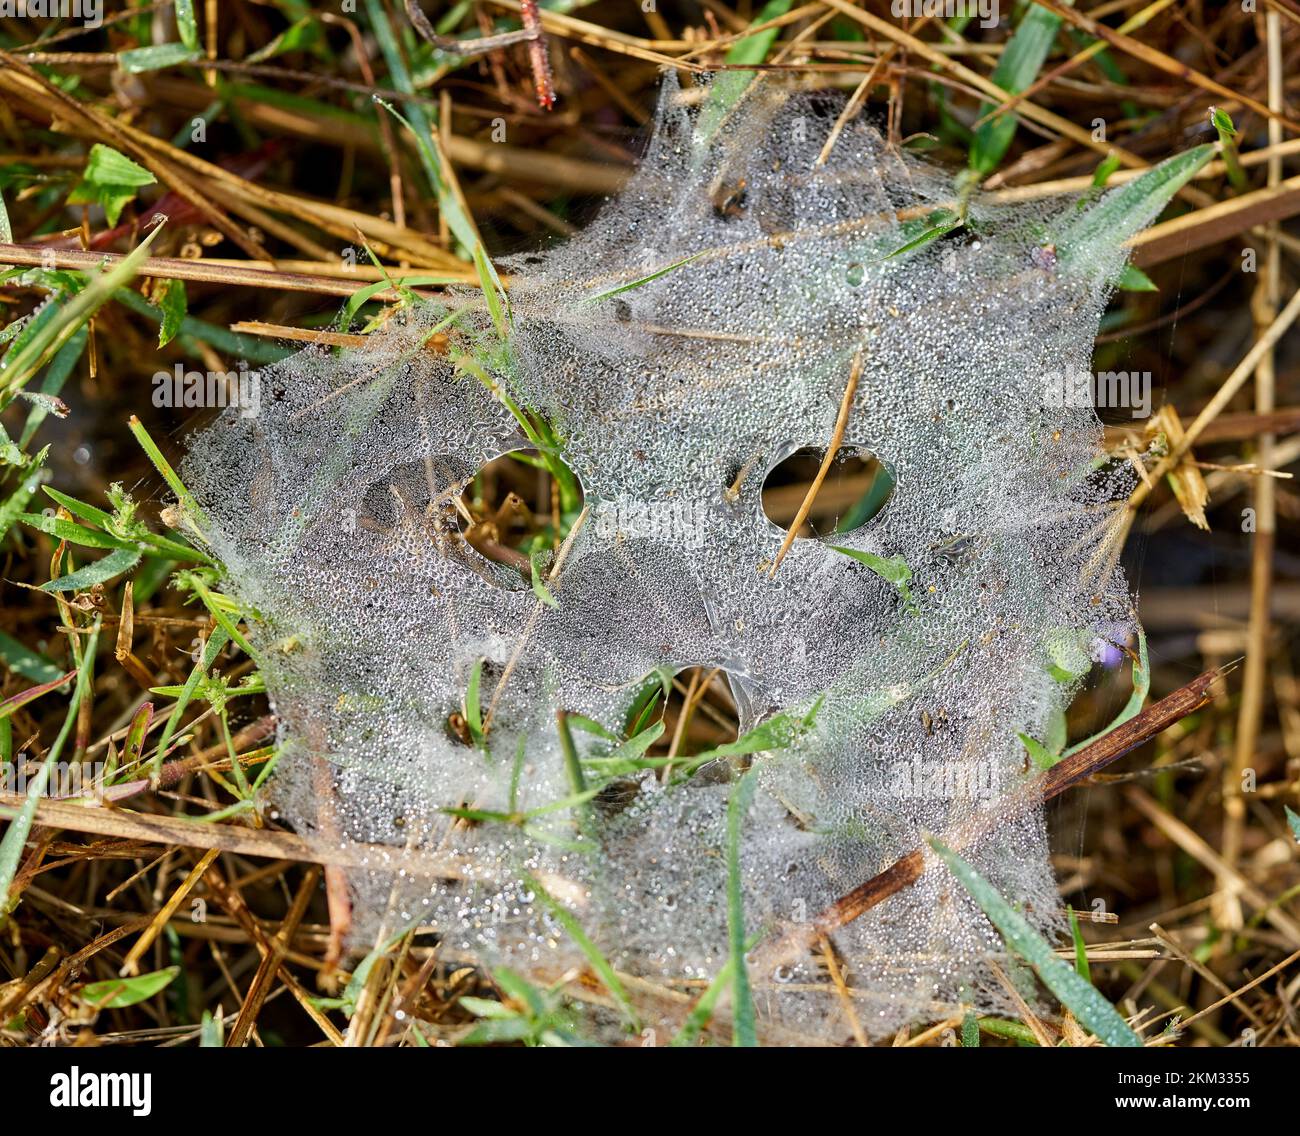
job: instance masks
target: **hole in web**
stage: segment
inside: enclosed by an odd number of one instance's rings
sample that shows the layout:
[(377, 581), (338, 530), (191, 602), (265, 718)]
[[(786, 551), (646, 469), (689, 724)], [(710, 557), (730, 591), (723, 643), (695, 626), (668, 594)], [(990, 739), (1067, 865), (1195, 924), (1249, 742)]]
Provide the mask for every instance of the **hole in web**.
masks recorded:
[(471, 520), (461, 517), (461, 528), (470, 544), (492, 560), (491, 548), (509, 549), (524, 556), (556, 549), (575, 524), (583, 506), (584, 493), (577, 475), (554, 454), (542, 455), (533, 450), (518, 450), (505, 453), (483, 465), (468, 483), (462, 498)]
[[(868, 449), (845, 445), (839, 451), (819, 489), (808, 516), (797, 535), (801, 538), (814, 538), (851, 532), (863, 527), (885, 507), (893, 493), (894, 481), (887, 468)], [(784, 532), (794, 520), (825, 455), (825, 447), (802, 447), (777, 464), (764, 479), (762, 494), (763, 511), (769, 520)]]
[(577, 476), (559, 459), (549, 454), (545, 460), (534, 450), (517, 450), (496, 456), (468, 477), (465, 464), (441, 458), (419, 459), (398, 465), (367, 488), (358, 519), (359, 526), (387, 536), (412, 531), (438, 543), (453, 537), (487, 560), (518, 569), (525, 578), (531, 579), (530, 554), (557, 549), (576, 521), (583, 505), (583, 491)]
[[(647, 748), (644, 761), (660, 781), (673, 777), (688, 777), (708, 784), (732, 779), (732, 766), (722, 758), (694, 760), (718, 747), (738, 740), (737, 710), (723, 673), (715, 667), (696, 666), (685, 668), (673, 676), (666, 700), (659, 675), (649, 677), (627, 711), (624, 732), (628, 739), (660, 724), (664, 727), (657, 741)], [(626, 776), (610, 781), (596, 799), (597, 807), (609, 816), (623, 810), (645, 789), (634, 776)]]

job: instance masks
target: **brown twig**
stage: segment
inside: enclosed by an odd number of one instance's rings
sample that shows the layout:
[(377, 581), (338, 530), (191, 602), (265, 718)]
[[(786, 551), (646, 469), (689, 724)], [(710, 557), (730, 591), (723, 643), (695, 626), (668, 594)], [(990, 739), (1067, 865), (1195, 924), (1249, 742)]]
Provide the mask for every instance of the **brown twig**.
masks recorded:
[[(1011, 820), (1083, 782), (1097, 772), (1211, 701), (1210, 687), (1225, 671), (1214, 667), (1085, 748), (1065, 758), (999, 802), (994, 809), (978, 818), (977, 830), (948, 836), (949, 844), (956, 838), (958, 846), (971, 843), (996, 823)], [(809, 949), (819, 938), (844, 926), (920, 879), (926, 868), (926, 857), (919, 846), (833, 903), (811, 921), (794, 927), (772, 945), (759, 949), (772, 967)]]

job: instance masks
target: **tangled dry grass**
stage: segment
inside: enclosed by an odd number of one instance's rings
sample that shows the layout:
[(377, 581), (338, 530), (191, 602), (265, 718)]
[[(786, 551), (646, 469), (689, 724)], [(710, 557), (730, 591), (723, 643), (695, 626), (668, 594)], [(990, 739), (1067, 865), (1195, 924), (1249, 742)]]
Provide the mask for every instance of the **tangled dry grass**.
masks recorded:
[[(1080, 912), (1092, 982), (1161, 1045), (1300, 1045), (1300, 863), (1285, 806), (1300, 808), (1300, 561), (1292, 471), (1300, 455), (1300, 341), (1294, 329), (1300, 177), (1288, 171), (1300, 149), (1300, 9), (1289, 0), (1032, 5), (1060, 22), (1043, 66), (1024, 76), (1005, 64), (1011, 24), (897, 16), (883, 0), (750, 4), (484, 1), (428, 9), (427, 36), (393, 0), (315, 8), (290, 0), (130, 7), (88, 31), (73, 20), (0, 19), (0, 190), (8, 207), (0, 296), (9, 345), (1, 380), (28, 368), (35, 397), (1, 399), (0, 562), (0, 732), (6, 760), (142, 763), (140, 776), (114, 782), (108, 809), (41, 799), (15, 852), (0, 940), (0, 1037), (5, 1045), (419, 1045), (482, 1040), (475, 998), (501, 1000), (527, 1023), (521, 1041), (568, 1034), (570, 1013), (440, 950), (435, 932), (412, 933), (366, 960), (339, 954), (328, 867), (250, 806), (253, 784), (275, 755), (274, 720), (237, 640), (196, 668), (226, 614), (208, 579), (181, 555), (149, 555), (113, 580), (56, 592), (34, 590), (99, 556), (65, 526), (119, 530), (28, 484), (42, 447), (48, 487), (103, 508), (115, 483), (131, 493), (130, 522), (164, 534), (174, 493), (142, 440), (174, 464), (195, 412), (154, 406), (150, 375), (179, 366), (226, 372), (275, 360), (298, 341), (353, 342), (331, 326), (345, 300), (373, 283), (368, 310), (381, 318), (405, 280), (476, 281), (449, 228), (446, 201), (461, 201), (494, 255), (574, 233), (635, 164), (661, 71), (762, 70), (845, 92), (900, 145), (924, 146), (939, 163), (965, 164), (974, 124), (1011, 100), (1020, 119), (1013, 145), (983, 173), (984, 188), (1007, 203), (1088, 188), (1103, 160), (1119, 180), (1199, 141), (1220, 141), (1221, 151), (1133, 247), (1152, 288), (1118, 293), (1097, 343), (1097, 367), (1153, 375), (1157, 417), (1108, 416), (1110, 451), (1135, 460), (1159, 431), (1170, 456), (1145, 472), (1131, 503), (1124, 554), (1150, 644), (1153, 702), (1207, 671), (1221, 671), (1208, 701), (1189, 700), (1170, 726), (1050, 806), (1062, 898)], [(550, 482), (512, 462), (488, 472), (472, 510), (475, 538), (508, 562), (553, 515)], [(662, 745), (689, 754), (735, 735), (734, 709), (711, 672), (679, 674)], [(1075, 1022), (1026, 1010), (1021, 1021), (982, 1021), (985, 1043), (1078, 1041)], [(429, 125), (449, 183), (431, 194), (418, 152), (375, 95)], [(93, 297), (89, 271), (135, 250), (155, 212), (171, 220), (106, 294)], [(820, 491), (809, 520), (826, 522), (871, 486), (866, 468)], [(772, 517), (792, 521), (814, 471), (794, 465), (770, 485)], [(1111, 717), (1128, 692), (1108, 686), (1083, 697), (1071, 713), (1079, 734)], [(898, 1044), (941, 1045), (962, 1028), (959, 1019), (905, 1031)], [(114, 150), (147, 176), (95, 168), (95, 147)], [(598, 981), (575, 974), (565, 999), (591, 997)], [(499, 36), (487, 53), (472, 54), (447, 42)], [(0, 793), (0, 815), (13, 821), (26, 798)], [(1233, 124), (1216, 132), (1211, 107)]]

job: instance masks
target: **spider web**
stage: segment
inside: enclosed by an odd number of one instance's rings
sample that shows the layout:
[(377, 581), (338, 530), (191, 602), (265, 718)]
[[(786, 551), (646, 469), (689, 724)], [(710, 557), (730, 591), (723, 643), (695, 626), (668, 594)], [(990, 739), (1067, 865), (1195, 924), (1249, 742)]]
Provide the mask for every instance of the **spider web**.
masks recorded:
[[(278, 817), (345, 857), (360, 940), (419, 923), (439, 932), (444, 957), (475, 957), (548, 982), (591, 960), (571, 930), (575, 922), (615, 970), (641, 1022), (672, 1030), (729, 958), (727, 804), (748, 761), (758, 788), (738, 839), (745, 936), (756, 941), (802, 922), (921, 843), (922, 833), (987, 828), (964, 854), (1002, 892), (1047, 930), (1060, 918), (1040, 809), (1008, 818), (996, 803), (1028, 777), (1021, 734), (1049, 737), (1093, 655), (1133, 634), (1130, 599), (1106, 539), (1125, 482), (1100, 471), (1101, 428), (1093, 409), (1045, 405), (1043, 375), (1090, 366), (1091, 343), (1123, 251), (1109, 243), (1058, 263), (1051, 235), (1079, 214), (1075, 203), (1003, 211), (972, 196), (963, 224), (938, 240), (924, 237), (955, 205), (953, 178), (887, 147), (869, 125), (850, 121), (819, 163), (842, 101), (760, 84), (722, 114), (703, 87), (689, 101), (667, 80), (650, 149), (627, 189), (569, 244), (502, 264), (510, 279), (511, 334), (502, 348), (478, 293), (403, 310), (357, 349), (308, 348), (266, 373), (258, 417), (229, 413), (194, 439), (184, 472), (205, 512), (205, 534), (228, 568), (228, 588), (246, 605), (285, 751), (270, 791)], [(812, 951), (752, 975), (761, 1034), (770, 1041), (843, 1041), (855, 1016), (870, 1036), (1004, 1000), (986, 965), (1005, 950), (992, 927), (941, 866), (930, 865), (916, 885), (839, 930)], [(459, 535), (451, 500), (490, 459), (527, 447), (506, 397), (552, 424), (589, 510), (568, 543), (547, 604), (516, 571), (483, 558)], [(796, 543), (773, 573), (783, 534), (762, 512), (763, 477), (788, 454), (830, 440), (856, 358), (861, 364), (844, 443), (876, 454), (897, 484), (888, 505), (862, 529)], [(622, 732), (645, 685), (694, 665), (722, 669), (745, 733), (768, 723), (771, 735), (696, 767), (639, 769)], [(465, 744), (448, 725), (476, 680), (491, 717), (485, 745)], [(589, 794), (579, 800), (557, 727), (557, 708), (602, 725), (572, 732)], [(908, 568), (904, 587), (832, 545)], [(617, 1035), (620, 1016), (598, 1006), (595, 1025)], [(435, 327), (448, 335), (447, 355), (425, 345)]]

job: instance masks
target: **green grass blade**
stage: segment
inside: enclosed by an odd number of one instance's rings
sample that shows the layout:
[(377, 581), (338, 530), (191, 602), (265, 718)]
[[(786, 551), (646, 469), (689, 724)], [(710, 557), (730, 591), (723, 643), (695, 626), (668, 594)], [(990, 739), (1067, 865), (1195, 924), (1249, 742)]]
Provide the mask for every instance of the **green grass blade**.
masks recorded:
[(1003, 937), (1008, 947), (1032, 965), (1043, 982), (1074, 1015), (1077, 1020), (1108, 1047), (1142, 1047), (1142, 1041), (1107, 1000), (1091, 985), (1055, 954), (1050, 944), (966, 861), (935, 838), (927, 838), (930, 846), (969, 893)]
[(88, 692), (100, 627), (98, 620), (87, 640), (78, 670), (76, 682), (61, 729), (29, 787), (23, 805), (16, 811), (5, 809), (0, 812), (15, 812), (0, 844), (0, 923), (4, 922), (13, 905), (9, 894), (38, 805), (45, 792), (52, 770), (57, 763), (78, 715), (78, 711)]
[(1071, 907), (1068, 914), (1075, 951), (1075, 965), (1076, 973), (1087, 982), (1091, 984), (1090, 965), (1077, 914)]
[(197, 501), (183, 483), (181, 479), (137, 417), (133, 414), (128, 423), (129, 429), (154, 466), (177, 498), (186, 517), (196, 530), (196, 534), (202, 538), (202, 528), (207, 527), (207, 520)]
[[(707, 101), (699, 113), (696, 130), (696, 143), (700, 148), (708, 144), (754, 80), (756, 73), (749, 70), (728, 70), (718, 74), (709, 90)], [(771, 28), (738, 40), (727, 52), (724, 62), (733, 67), (758, 64), (765, 61), (779, 32), (779, 28)], [(754, 17), (752, 24), (757, 26), (786, 14), (791, 7), (791, 0), (769, 0)]]
[(699, 252), (686, 257), (646, 275), (580, 300), (579, 303), (584, 305), (593, 304), (641, 287), (670, 273), (698, 259), (703, 253)]
[(563, 927), (588, 960), (593, 970), (601, 979), (622, 1010), (629, 1025), (634, 1031), (640, 1029), (639, 1019), (624, 987), (613, 967), (570, 912), (552, 897), (533, 876), (527, 876), (527, 882), (546, 908)]
[(175, 979), (181, 970), (181, 966), (172, 966), (163, 970), (124, 978), (114, 978), (86, 984), (77, 992), (82, 1000), (101, 1009), (122, 1009), (139, 1003), (157, 995)]
[(39, 333), (24, 342), (14, 358), (5, 357), (5, 383), (0, 399), (21, 390), (37, 372), (98, 310), (119, 288), (135, 275), (136, 268), (147, 255), (150, 246), (164, 228), (160, 224), (142, 240), (139, 245), (112, 268), (93, 277), (87, 284), (60, 312), (60, 317), (43, 324)]
[(143, 555), (136, 549), (115, 549), (100, 559), (73, 572), (40, 585), (40, 590), (47, 592), (64, 592), (88, 589), (97, 584), (103, 584), (134, 568)]
[(758, 1047), (753, 998), (745, 956), (744, 906), (740, 859), (740, 847), (744, 819), (751, 806), (756, 785), (756, 775), (752, 770), (741, 777), (734, 787), (728, 803), (727, 824), (727, 888), (728, 934), (731, 954), (733, 1003), (733, 1045), (737, 1047)]
[(1094, 250), (1118, 247), (1144, 228), (1172, 199), (1214, 156), (1215, 146), (1205, 143), (1164, 161), (1137, 178), (1108, 193), (1081, 215), (1071, 220), (1054, 238), (1058, 258), (1065, 264), (1092, 255)]
[[(992, 82), (1011, 94), (1020, 94), (1034, 82), (1059, 31), (1062, 18), (1035, 4), (1030, 4), (1016, 30), (1004, 47), (991, 78)], [(1008, 112), (984, 122), (975, 132), (970, 149), (969, 166), (983, 177), (992, 173), (1001, 161), (1016, 134), (1018, 119), (1014, 112)], [(980, 105), (977, 117), (982, 117), (994, 109), (994, 104)]]

